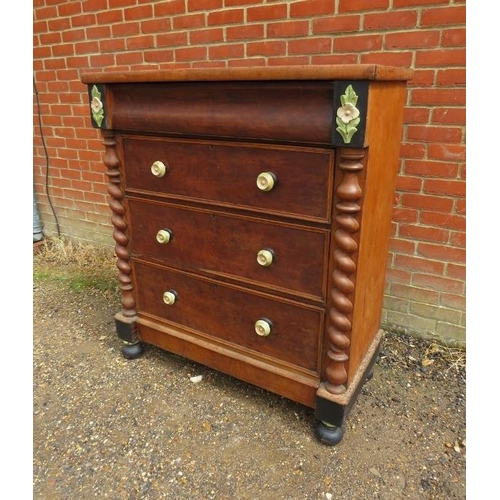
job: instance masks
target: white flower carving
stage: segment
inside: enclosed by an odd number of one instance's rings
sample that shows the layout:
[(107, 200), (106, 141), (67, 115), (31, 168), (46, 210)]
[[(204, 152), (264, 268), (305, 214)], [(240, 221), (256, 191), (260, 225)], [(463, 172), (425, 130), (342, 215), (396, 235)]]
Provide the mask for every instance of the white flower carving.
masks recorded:
[(343, 106), (339, 107), (337, 111), (337, 115), (343, 123), (347, 124), (358, 117), (360, 113), (358, 109), (351, 103), (347, 102)]
[(103, 105), (99, 98), (98, 98), (94, 96), (92, 99), (91, 104), (91, 108), (93, 112), (97, 114), (98, 113), (103, 109)]

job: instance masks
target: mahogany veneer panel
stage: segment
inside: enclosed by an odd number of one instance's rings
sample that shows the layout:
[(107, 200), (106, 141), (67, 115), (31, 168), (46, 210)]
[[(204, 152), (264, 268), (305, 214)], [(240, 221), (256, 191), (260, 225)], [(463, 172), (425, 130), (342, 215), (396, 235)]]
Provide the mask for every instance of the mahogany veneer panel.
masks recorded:
[[(240, 287), (224, 284), (215, 280), (203, 279), (171, 269), (162, 269), (136, 261), (134, 268), (137, 282), (150, 284), (140, 287), (137, 301), (139, 315), (144, 314), (152, 315), (163, 321), (176, 324), (184, 329), (202, 333), (255, 351), (264, 356), (268, 356), (294, 364), (317, 373), (319, 336), (323, 320), (321, 309), (299, 305), (295, 302), (266, 294), (259, 294)], [(261, 337), (255, 334), (254, 323), (261, 318), (268, 318), (272, 323), (272, 331), (269, 337)], [(178, 296), (176, 302), (171, 306), (165, 304), (162, 299), (163, 292), (174, 289)]]
[(333, 114), (332, 85), (327, 82), (292, 82), (259, 84), (255, 82), (171, 82), (166, 89), (163, 83), (144, 83), (139, 86), (129, 85), (110, 85), (112, 115), (109, 127), (124, 130), (139, 130), (146, 132), (179, 135), (258, 140), (264, 139), (275, 142), (297, 142), (309, 144), (328, 144), (330, 140), (330, 128)]
[[(235, 207), (286, 216), (329, 222), (331, 217), (333, 166), (333, 151), (305, 148), (276, 147), (242, 144), (218, 143), (206, 141), (185, 141), (125, 136), (122, 140), (125, 179), (128, 191), (149, 191), (154, 195), (183, 200), (191, 200), (195, 198), (200, 201), (221, 206)], [(278, 183), (271, 192), (263, 192), (257, 188), (256, 179), (259, 174), (266, 171), (273, 172)], [(151, 175), (150, 166), (159, 159), (168, 167), (165, 176), (159, 179)]]
[[(273, 288), (283, 288), (291, 293), (308, 295), (319, 300), (326, 298), (326, 286), (323, 271), (327, 256), (329, 233), (325, 230), (240, 216), (234, 214), (196, 208), (183, 208), (169, 204), (131, 198), (128, 203), (132, 236), (131, 255), (157, 260), (179, 268), (198, 270), (221, 277), (225, 276), (251, 284), (255, 281)], [(257, 254), (262, 249), (269, 249), (276, 255), (272, 265), (264, 267), (257, 263)], [(165, 227), (172, 232), (172, 240), (167, 244), (160, 244), (156, 239), (157, 232)], [(301, 266), (295, 264), (302, 260)]]

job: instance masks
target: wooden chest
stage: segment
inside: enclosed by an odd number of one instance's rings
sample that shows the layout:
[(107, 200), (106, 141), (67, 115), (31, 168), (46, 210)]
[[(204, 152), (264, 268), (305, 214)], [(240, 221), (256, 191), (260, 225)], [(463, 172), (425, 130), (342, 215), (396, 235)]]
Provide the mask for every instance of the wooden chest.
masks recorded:
[(325, 444), (337, 444), (343, 436), (343, 424), (365, 379), (370, 378), (382, 336), (379, 328), (406, 91), (410, 70), (368, 65), (291, 67), (86, 74), (81, 80), (88, 85), (91, 121), (103, 136), (123, 309), (115, 316), (118, 336), (124, 341), (123, 354), (128, 358), (139, 357), (146, 342), (314, 408), (316, 436)]

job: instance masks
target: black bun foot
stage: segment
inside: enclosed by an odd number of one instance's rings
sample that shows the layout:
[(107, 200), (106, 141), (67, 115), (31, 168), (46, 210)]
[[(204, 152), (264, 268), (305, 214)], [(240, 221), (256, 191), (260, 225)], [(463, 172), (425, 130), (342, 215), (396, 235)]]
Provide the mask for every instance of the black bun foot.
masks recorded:
[(133, 344), (125, 342), (124, 343), (122, 347), (122, 352), (123, 356), (127, 359), (134, 359), (139, 358), (142, 354), (144, 350), (144, 348), (141, 342), (138, 342)]
[(316, 436), (320, 442), (326, 445), (333, 446), (339, 443), (342, 439), (344, 433), (342, 427), (332, 426), (334, 425), (329, 425), (321, 421), (317, 421), (315, 431), (316, 429)]

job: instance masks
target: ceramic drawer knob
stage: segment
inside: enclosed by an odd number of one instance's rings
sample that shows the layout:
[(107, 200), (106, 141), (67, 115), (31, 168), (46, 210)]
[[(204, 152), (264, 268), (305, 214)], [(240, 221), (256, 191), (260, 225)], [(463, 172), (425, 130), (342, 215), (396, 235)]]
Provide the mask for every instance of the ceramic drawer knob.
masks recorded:
[(264, 337), (268, 336), (271, 332), (272, 328), (272, 325), (270, 321), (266, 319), (261, 319), (255, 322), (255, 331), (259, 336)]
[(168, 229), (163, 229), (157, 232), (156, 239), (157, 241), (162, 244), (168, 244), (172, 237), (172, 232)]
[(153, 163), (151, 167), (151, 171), (153, 175), (160, 178), (164, 176), (166, 172), (166, 167), (164, 163), (158, 160)]
[(274, 258), (274, 255), (272, 251), (268, 249), (263, 249), (258, 252), (257, 256), (257, 260), (258, 264), (264, 267), (270, 266), (273, 262)]
[(169, 305), (173, 305), (175, 302), (177, 297), (175, 292), (172, 290), (164, 292), (163, 296), (163, 300), (165, 304)]
[(271, 191), (275, 185), (276, 182), (276, 178), (274, 174), (270, 172), (263, 172), (258, 175), (256, 183), (257, 183), (257, 187), (262, 191)]

